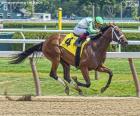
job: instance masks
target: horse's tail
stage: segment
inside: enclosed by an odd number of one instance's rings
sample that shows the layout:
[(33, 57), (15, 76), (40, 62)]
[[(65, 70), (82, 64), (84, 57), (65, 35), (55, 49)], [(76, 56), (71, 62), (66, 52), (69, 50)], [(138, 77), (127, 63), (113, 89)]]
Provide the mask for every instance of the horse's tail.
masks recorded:
[(21, 53), (17, 54), (16, 55), (12, 57), (12, 60), (8, 63), (13, 64), (18, 64), (25, 60), (28, 56), (35, 52), (43, 51), (42, 50), (43, 42), (40, 43), (28, 49)]

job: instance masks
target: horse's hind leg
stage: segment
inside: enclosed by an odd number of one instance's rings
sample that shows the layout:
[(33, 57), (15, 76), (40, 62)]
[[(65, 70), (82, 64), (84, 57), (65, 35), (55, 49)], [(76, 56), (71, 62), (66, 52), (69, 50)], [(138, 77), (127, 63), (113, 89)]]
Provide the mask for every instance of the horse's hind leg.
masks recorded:
[[(64, 73), (64, 78), (69, 84), (70, 82), (70, 84), (74, 89), (78, 91), (80, 95), (82, 95), (82, 91), (78, 86), (72, 79), (71, 81), (70, 74), (70, 65), (63, 60), (61, 58), (61, 63), (63, 67)], [(66, 87), (65, 92), (69, 92), (68, 87), (67, 89)]]
[(65, 92), (68, 96), (69, 92), (68, 89), (69, 91), (69, 89), (66, 83), (64, 82), (66, 81), (64, 81), (60, 78), (57, 76), (57, 69), (60, 62), (59, 58), (56, 58), (52, 60), (52, 65), (50, 75), (50, 77), (54, 78), (54, 79), (59, 81), (65, 88)]
[(109, 86), (111, 82), (113, 74), (111, 70), (106, 67), (102, 66), (101, 66), (97, 68), (97, 71), (101, 72), (105, 72), (109, 74), (109, 78), (105, 86), (101, 89), (101, 93), (103, 93)]
[(71, 82), (70, 75), (70, 65), (63, 60), (61, 58), (61, 63), (63, 67), (64, 77), (64, 78), (69, 84)]
[(65, 85), (63, 80), (62, 79), (58, 77), (57, 73), (57, 69), (60, 62), (59, 57), (57, 59), (57, 57), (52, 60), (52, 65), (50, 75), (50, 77), (54, 78), (54, 79), (59, 81), (64, 85)]
[(56, 58), (52, 60), (52, 65), (50, 75), (50, 77), (55, 78), (53, 79), (58, 80), (57, 71), (56, 73), (59, 63), (59, 58)]

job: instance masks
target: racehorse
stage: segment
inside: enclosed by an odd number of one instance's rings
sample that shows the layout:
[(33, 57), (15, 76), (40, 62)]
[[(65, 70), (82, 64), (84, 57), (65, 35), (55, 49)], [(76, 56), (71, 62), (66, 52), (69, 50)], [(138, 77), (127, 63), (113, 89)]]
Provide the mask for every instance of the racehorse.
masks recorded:
[[(109, 24), (102, 30), (102, 34), (100, 35), (98, 39), (89, 41), (84, 47), (83, 50), (82, 54), (80, 59), (79, 68), (80, 69), (82, 74), (85, 81), (85, 83), (79, 82), (77, 78), (71, 79), (70, 76), (70, 65), (76, 66), (75, 65), (75, 57), (62, 47), (60, 47), (60, 43), (61, 43), (65, 36), (64, 34), (54, 34), (48, 37), (45, 41), (34, 46), (28, 49), (23, 52), (18, 54), (14, 57), (13, 58), (11, 62), (12, 64), (16, 64), (20, 63), (26, 58), (33, 53), (36, 52), (40, 51), (43, 52), (44, 56), (51, 61), (52, 64), (50, 73), (50, 77), (54, 78), (54, 79), (59, 81), (66, 85), (66, 83), (62, 81), (62, 79), (57, 76), (57, 69), (59, 64), (61, 63), (63, 67), (64, 71), (64, 79), (69, 83), (74, 82), (78, 85), (74, 88), (79, 91), (79, 94), (82, 94), (82, 90), (78, 87), (81, 86), (89, 88), (91, 84), (89, 75), (89, 71), (91, 70), (95, 70), (100, 72), (104, 72), (109, 74), (109, 78), (105, 86), (101, 88), (101, 92), (104, 92), (109, 86), (111, 82), (113, 74), (111, 70), (103, 65), (106, 58), (106, 55), (107, 49), (111, 41), (114, 41), (122, 45), (126, 45), (128, 44), (127, 40), (122, 32), (119, 28), (119, 27), (113, 24)], [(67, 89), (65, 90), (68, 90), (67, 85), (66, 87)]]

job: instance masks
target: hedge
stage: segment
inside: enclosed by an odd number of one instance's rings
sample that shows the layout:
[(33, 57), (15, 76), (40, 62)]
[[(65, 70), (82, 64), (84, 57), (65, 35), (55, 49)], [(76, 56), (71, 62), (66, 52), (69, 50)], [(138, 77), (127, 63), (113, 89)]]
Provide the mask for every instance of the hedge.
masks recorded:
[(117, 23), (115, 24), (121, 28), (133, 28), (138, 29), (138, 28), (140, 25), (140, 23)]
[[(15, 22), (17, 23), (4, 23), (4, 28), (44, 28), (45, 25), (47, 28), (53, 28), (58, 29), (58, 23), (52, 23), (48, 22), (44, 23), (28, 23), (22, 22), (24, 23), (19, 22), (21, 23)], [(121, 28), (133, 28), (138, 29), (138, 26), (140, 26), (140, 23), (116, 23), (116, 25), (117, 25)], [(76, 24), (77, 23), (63, 23), (63, 28), (66, 28), (73, 29)]]
[[(58, 29), (58, 23), (4, 23), (4, 28), (44, 28), (45, 25), (46, 27), (46, 28), (50, 29), (54, 28), (52, 29)], [(63, 28), (69, 28), (67, 29), (72, 28), (70, 29), (75, 28), (73, 27), (77, 24), (75, 23), (63, 23)]]
[[(47, 36), (46, 37), (52, 34), (52, 33), (42, 32), (27, 32), (23, 33), (27, 39), (39, 39), (43, 36)], [(125, 33), (126, 38), (129, 40), (140, 40), (140, 33)], [(14, 34), (13, 38), (15, 39), (22, 38), (21, 34), (17, 32), (17, 33)], [(53, 33), (53, 34), (54, 34), (55, 33)]]

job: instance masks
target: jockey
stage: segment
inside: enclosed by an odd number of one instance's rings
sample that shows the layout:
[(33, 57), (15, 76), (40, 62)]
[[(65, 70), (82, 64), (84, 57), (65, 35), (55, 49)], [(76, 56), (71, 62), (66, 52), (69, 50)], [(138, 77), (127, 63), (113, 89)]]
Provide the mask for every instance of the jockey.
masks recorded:
[(83, 19), (78, 23), (74, 29), (74, 32), (73, 33), (78, 36), (80, 37), (76, 40), (76, 43), (75, 41), (76, 46), (79, 46), (77, 47), (81, 46), (82, 40), (83, 42), (86, 38), (88, 36), (92, 34), (95, 34), (100, 31), (101, 28), (104, 22), (102, 18), (103, 17), (98, 16), (94, 18), (96, 19), (94, 21), (93, 18), (89, 17)]

